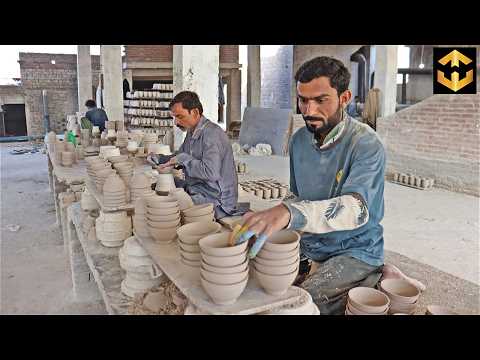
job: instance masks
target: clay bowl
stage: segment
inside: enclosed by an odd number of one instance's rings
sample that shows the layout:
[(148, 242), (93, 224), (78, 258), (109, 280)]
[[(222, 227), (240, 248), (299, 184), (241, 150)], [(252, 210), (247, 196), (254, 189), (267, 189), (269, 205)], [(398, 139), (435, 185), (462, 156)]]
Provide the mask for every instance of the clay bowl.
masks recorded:
[(194, 252), (189, 252), (181, 250), (180, 249), (180, 254), (186, 259), (190, 261), (196, 261), (200, 262), (201, 261), (201, 257), (200, 253)]
[(202, 252), (201, 254), (202, 258), (202, 261), (212, 266), (217, 267), (231, 267), (240, 265), (244, 263), (247, 257), (247, 250), (245, 252), (237, 255), (231, 256), (215, 256), (206, 254)]
[(435, 305), (429, 305), (428, 307), (427, 305), (426, 315), (459, 315), (459, 314), (450, 309), (446, 307)]
[(209, 235), (217, 233), (221, 228), (221, 224), (214, 222), (199, 222), (195, 223), (191, 223), (184, 225), (177, 229), (178, 236), (183, 243), (192, 245), (196, 245), (200, 239)]
[(207, 215), (213, 212), (213, 204), (209, 203), (205, 204), (203, 204), (195, 205), (189, 208), (184, 210), (183, 212), (185, 216), (192, 217), (198, 216)]
[(417, 307), (417, 303), (410, 304), (412, 303), (397, 302), (392, 299), (389, 300), (391, 301), (389, 313), (402, 313), (413, 314), (415, 311)]
[(260, 257), (257, 255), (254, 259), (255, 263), (258, 264), (266, 266), (287, 266), (295, 263), (300, 260), (298, 259), (300, 258), (298, 254), (297, 254), (285, 259), (278, 260), (264, 259)]
[(378, 290), (372, 288), (364, 287), (356, 287), (349, 290), (348, 295), (348, 301), (358, 310), (372, 314), (379, 313), (383, 313), (388, 309), (390, 305), (390, 301), (388, 297), (382, 292)]
[(176, 227), (174, 227), (167, 229), (158, 229), (156, 228), (148, 227), (149, 232), (152, 238), (157, 242), (165, 243), (169, 243), (175, 239), (177, 235), (176, 232)]
[(404, 280), (400, 279), (386, 279), (381, 281), (380, 288), (392, 301), (406, 303), (410, 304), (415, 303), (418, 299), (420, 292), (417, 288), (408, 282)]
[(166, 229), (175, 228), (175, 233), (177, 227), (180, 223), (180, 219), (172, 221), (164, 221), (166, 222), (154, 221), (148, 220), (148, 216), (146, 221), (148, 225), (148, 226), (152, 227), (156, 229)]
[(200, 253), (200, 248), (198, 245), (194, 245), (183, 243), (180, 239), (179, 241), (179, 246), (181, 250), (189, 252)]
[(244, 253), (246, 251), (248, 244), (248, 240), (238, 245), (230, 246), (228, 242), (231, 232), (224, 232), (217, 234), (209, 235), (200, 239), (198, 243), (200, 247), (202, 252), (208, 255), (217, 256), (232, 256)]
[(351, 314), (349, 315), (387, 315), (388, 313), (388, 309), (385, 311), (381, 313), (372, 313), (364, 312), (356, 308), (348, 301), (347, 302), (346, 310)]
[(162, 209), (175, 207), (179, 207), (178, 202), (175, 198), (167, 196), (152, 196), (145, 199), (147, 203), (147, 207), (149, 208)]
[(126, 155), (121, 155), (119, 156), (111, 156), (107, 158), (108, 161), (114, 164), (124, 162), (128, 160), (128, 156)]
[(146, 217), (148, 220), (155, 222), (164, 222), (180, 220), (180, 215), (181, 214), (177, 213), (166, 215), (156, 215), (148, 214), (147, 212)]
[(237, 299), (242, 293), (246, 286), (248, 281), (248, 277), (241, 281), (237, 283), (228, 285), (222, 285), (213, 283), (208, 281), (201, 277), (201, 283), (204, 290), (217, 305), (229, 305), (235, 303)]
[(191, 267), (195, 267), (197, 268), (201, 266), (201, 262), (199, 261), (191, 261), (187, 259), (185, 259), (182, 255), (181, 258), (182, 263)]
[(113, 192), (105, 191), (104, 189), (104, 199), (107, 198), (113, 199), (117, 199), (126, 197), (126, 191), (118, 192)]
[(209, 271), (202, 267), (200, 269), (201, 276), (206, 280), (212, 283), (224, 285), (228, 285), (233, 284), (240, 282), (246, 278), (248, 278), (249, 268), (241, 272), (235, 273), (217, 273)]
[(298, 268), (300, 262), (298, 258), (298, 260), (292, 264), (288, 265), (278, 266), (270, 266), (264, 265), (257, 263), (254, 262), (254, 265), (255, 269), (259, 271), (268, 275), (283, 275), (291, 273), (293, 271)]
[(212, 213), (205, 215), (192, 217), (184, 216), (184, 219), (185, 223), (202, 222), (212, 222), (215, 220), (213, 211)]
[(269, 294), (277, 296), (281, 295), (285, 293), (296, 278), (299, 268), (298, 270), (298, 266), (294, 271), (288, 274), (280, 275), (269, 275), (254, 269), (254, 273), (257, 280), (260, 286)]
[(264, 244), (262, 249), (273, 252), (286, 252), (294, 250), (298, 245), (300, 241), (300, 236), (297, 232), (289, 230), (282, 230), (277, 232), (268, 238)]
[(146, 212), (148, 215), (161, 216), (165, 216), (170, 215), (177, 214), (177, 217), (180, 217), (180, 212), (179, 207), (159, 208), (152, 208), (147, 206), (146, 208)]
[(297, 247), (292, 250), (283, 252), (274, 252), (266, 250), (262, 248), (258, 253), (257, 256), (261, 257), (262, 259), (273, 260), (283, 260), (299, 254), (299, 247), (297, 244)]
[(213, 266), (208, 264), (203, 261), (202, 262), (201, 266), (206, 270), (216, 273), (221, 274), (231, 274), (243, 272), (246, 270), (249, 270), (249, 261), (250, 260), (246, 259), (245, 260), (242, 264), (236, 266), (226, 267), (221, 267)]

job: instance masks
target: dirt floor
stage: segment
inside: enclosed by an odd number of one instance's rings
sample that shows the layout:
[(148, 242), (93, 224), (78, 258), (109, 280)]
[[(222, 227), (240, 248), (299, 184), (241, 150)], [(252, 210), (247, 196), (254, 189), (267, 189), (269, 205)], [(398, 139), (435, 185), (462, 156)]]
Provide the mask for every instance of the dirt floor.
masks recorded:
[[(48, 183), (46, 155), (39, 152), (32, 154), (12, 155), (8, 153), (14, 146), (27, 147), (28, 143), (0, 144), (1, 181), (0, 186), (1, 192), (0, 303), (0, 314), (106, 314), (102, 303), (76, 303), (72, 301), (72, 286), (60, 231), (55, 225), (55, 209)], [(387, 183), (385, 192), (386, 212), (385, 216), (386, 260), (395, 264), (407, 274), (420, 280), (427, 285), (427, 290), (421, 298), (418, 313), (423, 313), (427, 304), (438, 304), (448, 306), (463, 314), (480, 314), (478, 270), (479, 263), (478, 236), (478, 198), (439, 190), (424, 192)], [(288, 158), (262, 158), (244, 157), (252, 174), (272, 176), (288, 184)], [(19, 231), (15, 231), (10, 225), (20, 225)]]

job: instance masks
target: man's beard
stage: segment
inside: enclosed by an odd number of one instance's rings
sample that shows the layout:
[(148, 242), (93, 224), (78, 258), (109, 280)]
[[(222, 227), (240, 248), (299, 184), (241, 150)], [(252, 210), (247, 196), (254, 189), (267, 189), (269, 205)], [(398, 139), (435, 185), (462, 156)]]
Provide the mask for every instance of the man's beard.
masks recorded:
[[(343, 109), (339, 104), (337, 111), (330, 117), (326, 119), (318, 117), (308, 116), (304, 116), (302, 115), (308, 130), (309, 131), (314, 134), (314, 135), (317, 140), (321, 140), (325, 138), (330, 131), (343, 119)], [(323, 121), (323, 126), (318, 126), (316, 127), (308, 123), (308, 121)]]
[(183, 132), (185, 132), (188, 130), (186, 128), (178, 124), (175, 125)]

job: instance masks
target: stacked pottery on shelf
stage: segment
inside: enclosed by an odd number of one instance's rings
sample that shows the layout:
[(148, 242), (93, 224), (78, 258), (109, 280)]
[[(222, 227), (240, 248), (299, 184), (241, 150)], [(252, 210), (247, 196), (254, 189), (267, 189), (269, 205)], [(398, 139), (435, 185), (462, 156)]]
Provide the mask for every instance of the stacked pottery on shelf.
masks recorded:
[(160, 196), (156, 195), (143, 198), (146, 200), (146, 220), (149, 233), (156, 243), (163, 244), (171, 243), (177, 237), (177, 229), (180, 225), (180, 212), (177, 200), (175, 198), (168, 196)]
[(182, 211), (183, 222), (184, 224), (196, 222), (210, 222), (215, 220), (214, 213), (213, 205), (214, 204), (210, 203), (195, 205)]
[(58, 164), (61, 164), (62, 162), (62, 152), (66, 151), (65, 143), (63, 141), (59, 140), (57, 140), (54, 144), (54, 149), (55, 159)]
[(85, 188), (82, 194), (80, 203), (82, 210), (87, 211), (92, 211), (97, 210), (99, 209), (99, 205), (95, 198), (91, 195), (87, 188)]
[(131, 217), (127, 216), (127, 211), (119, 211), (121, 212), (108, 213), (100, 212), (100, 216), (96, 219), (96, 235), (101, 244), (107, 247), (117, 247), (122, 246), (125, 240), (132, 235), (132, 228)]
[(174, 188), (176, 189), (172, 189), (169, 193), (169, 195), (173, 197), (177, 200), (179, 204), (180, 210), (182, 212), (187, 209), (192, 207), (194, 204), (192, 199), (189, 194), (185, 192), (186, 191), (182, 188)]
[(120, 266), (126, 271), (126, 275), (121, 284), (121, 292), (130, 297), (134, 297), (136, 293), (142, 293), (146, 292), (153, 287), (158, 286), (162, 280), (161, 276), (162, 274), (154, 264), (149, 255), (139, 243), (136, 238), (132, 236), (125, 240), (124, 245), (119, 251)]
[(390, 299), (383, 292), (369, 287), (356, 287), (349, 290), (347, 300), (345, 315), (387, 315), (390, 305)]
[(103, 200), (105, 208), (106, 207), (116, 208), (127, 205), (127, 196), (126, 191), (127, 189), (124, 182), (119, 176), (115, 174), (111, 174), (105, 181), (103, 188)]
[(50, 144), (55, 144), (57, 140), (56, 133), (52, 131), (50, 131), (47, 136), (47, 143)]
[(116, 170), (126, 185), (127, 186), (129, 184), (134, 172), (134, 165), (132, 162), (128, 161), (123, 161), (125, 162), (118, 162), (113, 165), (113, 166)]
[(174, 180), (173, 174), (169, 173), (159, 173), (157, 177), (157, 181), (155, 189), (156, 192), (160, 193), (167, 194), (172, 190), (176, 188)]
[(138, 198), (141, 198), (147, 196), (151, 196), (156, 193), (151, 189), (151, 182), (147, 176), (144, 173), (134, 174), (129, 183), (130, 195), (130, 200), (133, 204)]
[(247, 254), (247, 249), (248, 241), (234, 246), (229, 246), (229, 238), (232, 232), (225, 232), (204, 237), (199, 240), (199, 244), (201, 257), (201, 266), (200, 270), (202, 287), (215, 304), (222, 305), (229, 305), (235, 303), (244, 290), (247, 284), (249, 275), (249, 270)]
[(281, 230), (268, 238), (259, 252), (253, 261), (253, 267), (254, 275), (261, 287), (269, 294), (278, 296), (284, 294), (293, 283), (298, 275), (300, 259), (299, 252), (299, 248), (300, 236), (297, 232), (289, 230)]
[(177, 230), (178, 242), (180, 249), (181, 260), (185, 265), (193, 267), (200, 267), (200, 248), (198, 244), (199, 240), (202, 238), (219, 232), (221, 228), (221, 224), (214, 222), (200, 222), (196, 223), (192, 223), (181, 226)]
[(146, 213), (146, 202), (144, 197), (140, 197), (135, 200), (134, 207), (133, 226), (135, 234), (143, 238), (147, 238), (151, 236), (150, 235), (148, 228)]
[(116, 145), (121, 148), (126, 148), (128, 143), (128, 132), (126, 131), (117, 131), (116, 136), (117, 140), (116, 141)]
[(379, 290), (386, 294), (390, 301), (390, 305), (389, 314), (403, 313), (412, 315), (416, 311), (418, 299), (420, 294), (420, 290), (408, 282), (402, 279), (383, 279), (379, 285)]
[(120, 149), (115, 146), (103, 145), (105, 146), (100, 146), (99, 156), (105, 160), (112, 156), (120, 156)]
[(75, 153), (70, 151), (64, 151), (61, 153), (62, 159), (61, 164), (66, 167), (70, 167), (73, 165), (74, 161)]
[(143, 139), (143, 146), (146, 152), (147, 151), (148, 151), (150, 145), (153, 144), (157, 143), (158, 139), (158, 135), (155, 133), (145, 133)]
[(98, 192), (101, 193), (103, 192), (103, 186), (106, 179), (112, 174), (117, 173), (111, 167), (110, 163), (103, 161), (96, 161), (88, 165), (87, 166), (87, 172), (92, 178), (95, 183)]

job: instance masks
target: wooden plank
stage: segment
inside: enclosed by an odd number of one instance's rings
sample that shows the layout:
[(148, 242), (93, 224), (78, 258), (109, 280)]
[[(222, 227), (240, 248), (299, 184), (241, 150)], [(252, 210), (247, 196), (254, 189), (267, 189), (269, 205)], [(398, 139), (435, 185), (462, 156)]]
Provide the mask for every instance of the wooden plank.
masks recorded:
[(118, 315), (127, 314), (128, 307), (132, 304), (132, 300), (121, 292), (121, 282), (125, 276), (125, 272), (120, 266), (118, 254), (119, 248), (109, 248), (102, 246), (98, 240), (89, 240), (86, 234), (83, 233), (82, 226), (82, 212), (79, 203), (75, 203), (69, 207), (68, 210), (69, 221), (73, 222), (79, 240), (82, 246), (87, 262), (97, 284), (105, 304), (108, 314), (113, 315)]
[(201, 311), (211, 314), (221, 315), (234, 314), (243, 315), (259, 313), (274, 308), (293, 303), (299, 300), (302, 293), (300, 288), (293, 286), (282, 296), (273, 296), (268, 294), (260, 287), (255, 279), (250, 277), (246, 288), (234, 304), (230, 305), (215, 305), (201, 286), (199, 268), (194, 268), (181, 263), (178, 245), (176, 241), (170, 244), (164, 245), (156, 243), (150, 238), (143, 238), (135, 235), (139, 241), (152, 258), (155, 263), (159, 266), (166, 275), (190, 301), (194, 305)]

